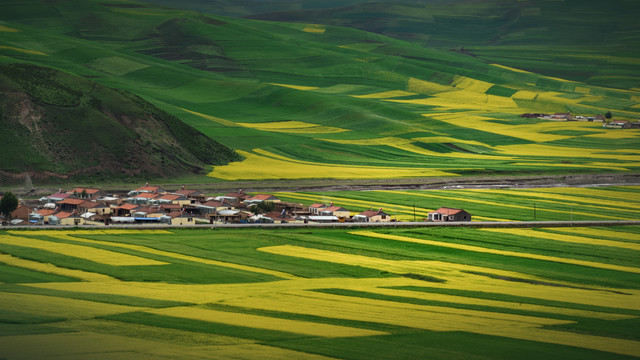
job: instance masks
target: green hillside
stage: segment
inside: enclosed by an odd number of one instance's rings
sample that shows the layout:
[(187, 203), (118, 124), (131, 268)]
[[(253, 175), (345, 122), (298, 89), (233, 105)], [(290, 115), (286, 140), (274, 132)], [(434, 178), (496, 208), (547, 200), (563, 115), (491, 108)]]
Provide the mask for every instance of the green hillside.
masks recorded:
[(222, 164), (240, 158), (232, 151), (200, 133), (173, 116), (157, 108), (133, 94), (120, 90), (116, 90), (49, 68), (25, 64), (0, 65), (0, 91), (3, 95), (0, 99), (0, 141), (3, 145), (3, 155), (0, 159), (1, 179), (6, 183), (16, 178), (21, 180), (22, 176), (12, 175), (27, 172), (33, 177), (40, 180), (52, 177), (57, 180), (72, 177), (76, 179), (89, 178), (95, 180), (150, 176), (175, 176), (184, 172), (193, 173), (202, 172), (207, 164)]
[[(5, 1), (0, 6), (2, 33), (0, 40), (0, 63), (26, 62), (55, 68), (104, 85), (130, 91), (170, 113), (224, 145), (239, 151), (246, 160), (214, 168), (210, 176), (224, 180), (280, 178), (365, 178), (450, 176), (487, 173), (590, 172), (638, 171), (640, 160), (637, 130), (605, 130), (600, 123), (560, 123), (537, 119), (522, 119), (518, 115), (527, 112), (569, 112), (582, 115), (602, 114), (610, 110), (616, 118), (635, 121), (639, 117), (638, 57), (632, 53), (637, 31), (631, 25), (623, 38), (621, 28), (613, 32), (619, 35), (610, 47), (588, 47), (576, 40), (569, 45), (547, 40), (558, 36), (548, 33), (528, 46), (521, 42), (486, 43), (486, 39), (465, 27), (450, 25), (458, 32), (441, 37), (447, 40), (429, 47), (353, 28), (304, 23), (292, 23), (239, 19), (124, 1), (79, 1), (49, 2), (31, 1)], [(567, 57), (579, 62), (580, 76), (565, 71)], [(464, 15), (476, 19), (501, 7), (489, 8), (473, 7), (479, 13)], [(462, 44), (453, 40), (471, 32), (480, 40)], [(407, 14), (411, 6), (401, 12), (389, 10), (386, 14)], [(523, 54), (530, 54), (529, 62), (522, 61)], [(503, 31), (499, 18), (495, 24)]]

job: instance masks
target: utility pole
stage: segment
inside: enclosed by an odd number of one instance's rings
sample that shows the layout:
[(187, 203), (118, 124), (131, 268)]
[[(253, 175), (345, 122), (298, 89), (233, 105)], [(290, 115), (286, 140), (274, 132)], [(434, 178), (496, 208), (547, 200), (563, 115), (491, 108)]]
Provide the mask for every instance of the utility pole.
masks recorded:
[(416, 216), (415, 203), (413, 206), (414, 220), (415, 223), (416, 221)]
[(534, 202), (533, 206), (534, 204), (534, 221), (537, 221), (536, 209), (536, 205)]

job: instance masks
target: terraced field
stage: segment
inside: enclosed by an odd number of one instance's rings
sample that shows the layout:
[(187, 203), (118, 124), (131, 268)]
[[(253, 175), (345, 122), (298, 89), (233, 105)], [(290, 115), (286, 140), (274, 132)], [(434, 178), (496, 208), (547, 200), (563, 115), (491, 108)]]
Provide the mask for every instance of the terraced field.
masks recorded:
[[(187, 357), (197, 359), (221, 358), (379, 359), (436, 358), (512, 359), (516, 356), (534, 359), (627, 359), (640, 357), (640, 226), (614, 226), (603, 228), (477, 228), (255, 229), (88, 230), (0, 230), (0, 359), (27, 359), (50, 357), (77, 359), (115, 357), (123, 359)], [(470, 210), (474, 218), (529, 219), (534, 213), (527, 203), (535, 201), (539, 219), (638, 219), (640, 187), (617, 186), (602, 188), (548, 188), (532, 189), (339, 192), (331, 193), (280, 193), (281, 198), (305, 202), (332, 201), (351, 210), (381, 206), (399, 218), (412, 219), (414, 210), (422, 217), (432, 208), (455, 205)]]

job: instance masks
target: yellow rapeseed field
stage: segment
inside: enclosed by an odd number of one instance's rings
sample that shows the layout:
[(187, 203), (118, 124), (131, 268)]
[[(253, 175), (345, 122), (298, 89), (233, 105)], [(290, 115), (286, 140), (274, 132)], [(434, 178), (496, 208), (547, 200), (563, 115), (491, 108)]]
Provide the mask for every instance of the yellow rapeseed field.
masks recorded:
[(9, 235), (0, 235), (0, 243), (16, 246), (33, 248), (52, 252), (68, 256), (84, 259), (103, 264), (114, 266), (133, 266), (156, 265), (164, 265), (168, 263), (163, 262), (122, 253), (79, 245), (34, 239)]
[(282, 121), (278, 122), (254, 123), (236, 123), (238, 125), (263, 131), (280, 132), (287, 133), (310, 134), (338, 133), (348, 131), (350, 130), (340, 128), (307, 123), (296, 121)]
[(457, 91), (457, 89), (451, 86), (438, 84), (438, 83), (431, 82), (415, 78), (409, 77), (407, 84), (407, 91), (412, 92), (427, 94), (441, 93), (451, 91)]
[(207, 175), (217, 178), (227, 180), (258, 179), (302, 179), (306, 178), (359, 179), (394, 178), (423, 177), (457, 176), (455, 174), (427, 168), (401, 168), (347, 165), (305, 162), (284, 157), (265, 151), (256, 148), (253, 153), (237, 151), (246, 158), (240, 162), (233, 162), (227, 165), (217, 166)]
[(0, 24), (0, 32), (19, 32), (22, 30), (20, 30), (3, 25)]
[(0, 46), (0, 50), (9, 50), (16, 51), (28, 54), (48, 56), (46, 53), (34, 50), (25, 49), (16, 47), (6, 46)]
[[(446, 111), (453, 110), (458, 111), (462, 109), (473, 111), (497, 111), (515, 114), (522, 113), (522, 109), (510, 98), (499, 96), (485, 94), (463, 89), (463, 90), (448, 92), (441, 92), (427, 98), (403, 100), (401, 99), (389, 99), (385, 101), (409, 104), (435, 106), (440, 111)], [(469, 114), (462, 112), (463, 116)]]
[(98, 281), (102, 282), (109, 281), (119, 281), (106, 275), (73, 269), (69, 269), (56, 266), (52, 264), (28, 260), (15, 257), (5, 254), (0, 254), (0, 262), (7, 265), (47, 273), (65, 276), (79, 279), (85, 281)]
[(630, 191), (626, 191), (622, 192), (620, 191), (592, 188), (570, 187), (540, 188), (535, 190), (537, 192), (554, 194), (548, 196), (558, 198), (561, 196), (580, 195), (572, 198), (577, 199), (584, 199), (584, 197), (603, 198), (608, 198), (605, 200), (601, 200), (607, 202), (607, 204), (611, 204), (612, 199), (618, 199), (622, 203), (615, 203), (615, 206), (622, 206), (620, 204), (624, 204), (624, 207), (638, 208), (637, 202), (640, 202), (640, 191), (640, 186), (631, 186), (627, 187)]
[(479, 80), (458, 75), (455, 75), (451, 85), (457, 88), (471, 91), (480, 93), (484, 93), (491, 88), (494, 84)]
[(521, 237), (527, 237), (552, 240), (557, 241), (574, 243), (591, 245), (615, 247), (639, 251), (640, 249), (640, 244), (616, 241), (608, 240), (595, 239), (591, 237), (573, 236), (547, 232), (537, 231), (539, 230), (512, 228), (514, 229), (492, 229), (486, 228), (481, 230), (486, 231), (510, 234)]
[(384, 332), (362, 329), (352, 327), (332, 325), (305, 321), (284, 319), (272, 317), (214, 310), (194, 307), (171, 307), (173, 308), (148, 310), (147, 312), (161, 315), (185, 318), (198, 320), (253, 328), (296, 333), (311, 336), (330, 337), (357, 337), (366, 336), (387, 335)]
[[(453, 199), (466, 202), (473, 203), (495, 206), (522, 209), (532, 209), (532, 206), (527, 206), (512, 204), (487, 201), (474, 199), (469, 197), (456, 197), (452, 195), (437, 195), (433, 193), (425, 192), (410, 192), (390, 190), (376, 190), (382, 192), (391, 193), (421, 197), (434, 198), (446, 200), (451, 200)], [(568, 214), (572, 213), (578, 215), (593, 216), (593, 214), (591, 213), (579, 211), (573, 211), (570, 209), (564, 211), (552, 209), (538, 209), (541, 211), (564, 214)], [(628, 219), (624, 217), (598, 214), (598, 217), (602, 217), (612, 219)], [(474, 216), (475, 219), (487, 219), (487, 218), (479, 216)]]
[(417, 95), (416, 94), (412, 92), (408, 92), (400, 90), (394, 90), (390, 91), (387, 91), (374, 93), (363, 95), (351, 95), (352, 97), (370, 99), (383, 99), (408, 96), (415, 95)]
[[(520, 196), (538, 198), (534, 201), (541, 202), (569, 205), (574, 203), (576, 207), (587, 205), (591, 208), (601, 209), (615, 212), (622, 208), (626, 211), (635, 212), (640, 212), (640, 206), (630, 202), (617, 201), (613, 200), (598, 201), (590, 197), (586, 197), (568, 196), (556, 194), (551, 194), (543, 192), (539, 192), (538, 189), (530, 191), (528, 190), (514, 189), (510, 190), (488, 189), (466, 189), (464, 190), (455, 190), (461, 193), (478, 194), (502, 194), (512, 196)], [(608, 206), (599, 205), (597, 204), (603, 204)]]
[(62, 297), (2, 292), (1, 297), (3, 311), (10, 311), (20, 313), (25, 313), (33, 315), (61, 317), (67, 319), (80, 319), (141, 310), (143, 308), (137, 307), (95, 302)]
[(306, 91), (309, 90), (313, 90), (318, 89), (318, 87), (310, 86), (295, 85), (291, 84), (273, 83), (269, 83), (267, 84), (278, 86), (289, 88), (293, 89)]
[(314, 24), (307, 24), (302, 30), (302, 31), (312, 33), (320, 34), (324, 34), (326, 31), (326, 26), (322, 25)]
[(501, 68), (509, 70), (516, 72), (518, 72), (532, 74), (531, 72), (514, 68), (503, 65), (497, 64), (490, 64), (490, 65)]
[(552, 230), (556, 231), (560, 231), (564, 233), (573, 233), (583, 235), (593, 236), (598, 237), (605, 237), (617, 239), (622, 239), (627, 240), (636, 241), (640, 242), (640, 234), (628, 232), (620, 231), (608, 230), (591, 228), (573, 227), (571, 228), (553, 228)]
[[(579, 148), (558, 146), (543, 144), (516, 144), (512, 145), (499, 145), (494, 148), (505, 155), (520, 156), (562, 157), (596, 159), (615, 160), (614, 165), (625, 165), (618, 161), (627, 161), (640, 162), (640, 150), (634, 149), (627, 149), (611, 150), (584, 148)], [(556, 136), (558, 135), (546, 134), (546, 136)]]
[(596, 268), (613, 270), (632, 273), (640, 273), (640, 268), (610, 264), (566, 258), (510, 251), (500, 250), (468, 245), (421, 239), (402, 236), (376, 233), (371, 231), (356, 231), (351, 234), (376, 238), (416, 243), (433, 246), (437, 246), (467, 251), (493, 254), (507, 256), (526, 258), (531, 259), (577, 265)]
[[(246, 265), (237, 264), (185, 255), (151, 248), (146, 246), (104, 241), (85, 239), (77, 237), (79, 235), (88, 235), (103, 234), (111, 232), (123, 234), (138, 231), (144, 234), (144, 230), (90, 230), (66, 232), (61, 232), (55, 229), (53, 232), (58, 232), (58, 234), (50, 236), (68, 240), (93, 244), (108, 245), (166, 257), (224, 267), (240, 270), (270, 275), (289, 279), (296, 278), (295, 276), (284, 272), (254, 267)], [(146, 233), (167, 234), (172, 234), (168, 231), (158, 230), (147, 230)], [(156, 260), (144, 259), (152, 262)], [(166, 264), (159, 262), (157, 263)]]

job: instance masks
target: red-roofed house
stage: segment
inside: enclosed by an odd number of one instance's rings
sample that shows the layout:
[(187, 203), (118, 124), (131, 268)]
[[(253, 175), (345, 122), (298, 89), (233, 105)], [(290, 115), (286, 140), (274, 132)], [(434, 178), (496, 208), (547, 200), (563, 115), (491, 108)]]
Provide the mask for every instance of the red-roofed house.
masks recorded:
[(167, 194), (159, 197), (153, 198), (154, 202), (156, 202), (160, 204), (169, 204), (186, 205), (191, 204), (191, 200), (186, 197), (182, 195)]
[(316, 203), (309, 206), (309, 211), (310, 213), (315, 215), (319, 215), (320, 211), (328, 207), (326, 206), (328, 205), (317, 203)]
[[(67, 192), (69, 194), (71, 194), (79, 198), (91, 199), (95, 199), (101, 196), (102, 195), (101, 190), (98, 189), (82, 188), (79, 187)], [(83, 191), (86, 195), (86, 197), (83, 197)]]
[(66, 198), (61, 201), (56, 202), (57, 206), (62, 210), (71, 212), (78, 209), (78, 205), (79, 205), (85, 202), (86, 201), (82, 199), (72, 198)]
[(321, 210), (320, 213), (321, 216), (335, 216), (340, 220), (338, 221), (343, 222), (347, 219), (350, 218), (350, 211), (342, 207), (338, 206), (331, 206)]
[(391, 217), (380, 209), (378, 210), (368, 210), (354, 216), (353, 220), (357, 222), (386, 222), (391, 221)]
[(442, 207), (437, 210), (428, 213), (428, 221), (471, 221), (471, 214), (462, 209), (458, 209)]
[(113, 211), (114, 216), (128, 216), (137, 209), (140, 208), (140, 205), (134, 204), (123, 204), (123, 205), (116, 207), (112, 209)]
[(143, 186), (137, 189), (130, 191), (129, 191), (128, 195), (130, 196), (134, 196), (143, 193), (147, 193), (160, 194), (165, 193), (167, 192), (163, 189), (157, 186), (151, 186), (147, 183)]
[(248, 198), (244, 200), (244, 203), (248, 205), (255, 204), (265, 201), (275, 202), (279, 202), (282, 201), (278, 198), (272, 195), (266, 194), (259, 194)]

